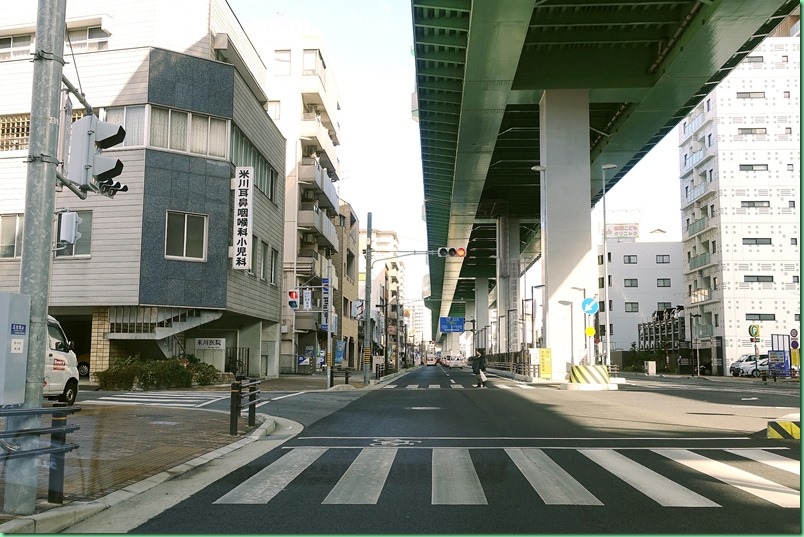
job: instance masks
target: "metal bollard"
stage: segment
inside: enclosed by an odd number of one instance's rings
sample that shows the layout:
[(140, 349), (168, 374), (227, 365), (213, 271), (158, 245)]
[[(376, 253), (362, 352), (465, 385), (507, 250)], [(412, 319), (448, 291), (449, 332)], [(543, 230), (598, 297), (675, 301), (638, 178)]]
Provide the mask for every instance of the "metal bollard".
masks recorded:
[(236, 382), (231, 384), (230, 405), (230, 428), (229, 435), (237, 435), (238, 418), (240, 411), (240, 383)]
[(249, 388), (249, 399), (248, 422), (248, 426), (254, 426), (256, 423), (256, 403), (257, 389), (256, 382), (252, 382)]
[[(65, 453), (61, 451), (50, 455), (49, 475), (48, 486), (48, 502), (53, 503), (62, 504), (64, 493), (64, 465)], [(66, 445), (66, 432), (63, 428), (62, 430), (51, 434), (51, 445), (62, 446)], [(54, 428), (58, 427), (62, 428), (66, 425), (67, 415), (53, 413), (51, 425)]]

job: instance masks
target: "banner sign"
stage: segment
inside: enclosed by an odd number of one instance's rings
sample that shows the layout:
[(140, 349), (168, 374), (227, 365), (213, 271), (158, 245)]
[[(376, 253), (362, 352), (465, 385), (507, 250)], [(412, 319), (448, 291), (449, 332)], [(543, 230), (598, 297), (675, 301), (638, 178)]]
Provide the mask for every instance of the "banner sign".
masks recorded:
[(253, 184), (254, 167), (236, 167), (235, 176), (233, 186), (235, 193), (233, 211), (233, 245), (234, 251), (232, 268), (238, 270), (250, 270), (252, 261), (252, 247), (251, 243), (252, 235)]

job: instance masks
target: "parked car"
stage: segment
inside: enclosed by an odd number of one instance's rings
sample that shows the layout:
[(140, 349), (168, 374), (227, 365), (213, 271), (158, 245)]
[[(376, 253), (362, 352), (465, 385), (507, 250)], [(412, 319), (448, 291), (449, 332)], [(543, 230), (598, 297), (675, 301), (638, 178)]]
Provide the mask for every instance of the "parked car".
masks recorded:
[(73, 350), (73, 342), (68, 340), (59, 322), (53, 316), (48, 316), (48, 347), (45, 362), (43, 396), (48, 399), (62, 401), (72, 406), (75, 402), (78, 394), (79, 376), (76, 356)]
[(729, 370), (730, 374), (736, 377), (740, 376), (742, 366), (744, 365), (745, 361), (749, 359), (753, 361), (755, 355), (751, 354), (744, 354), (738, 358), (738, 359), (731, 363)]
[(749, 376), (758, 377), (763, 372), (767, 373), (769, 368), (768, 363), (768, 354), (760, 355), (758, 361), (751, 359), (746, 360), (741, 367), (740, 376)]

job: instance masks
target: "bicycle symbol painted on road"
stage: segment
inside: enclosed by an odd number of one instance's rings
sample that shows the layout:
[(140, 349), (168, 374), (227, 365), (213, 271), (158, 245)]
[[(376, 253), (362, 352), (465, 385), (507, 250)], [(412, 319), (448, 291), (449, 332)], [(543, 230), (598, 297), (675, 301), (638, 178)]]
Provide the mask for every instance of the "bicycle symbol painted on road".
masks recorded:
[(375, 447), (390, 447), (409, 446), (413, 446), (421, 443), (421, 441), (405, 440), (396, 438), (388, 439), (377, 438), (372, 441), (375, 442), (368, 445)]

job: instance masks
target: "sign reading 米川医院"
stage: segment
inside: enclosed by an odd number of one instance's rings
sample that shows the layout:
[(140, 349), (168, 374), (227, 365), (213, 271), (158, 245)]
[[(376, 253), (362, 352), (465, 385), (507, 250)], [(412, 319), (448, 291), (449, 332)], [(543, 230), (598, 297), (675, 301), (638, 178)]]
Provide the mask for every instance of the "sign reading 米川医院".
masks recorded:
[(226, 338), (195, 338), (195, 350), (208, 350), (213, 349), (220, 350), (225, 349), (226, 342)]
[(233, 253), (232, 268), (239, 270), (251, 270), (252, 234), (252, 212), (254, 167), (236, 167), (235, 176), (232, 187), (234, 191), (233, 222)]

